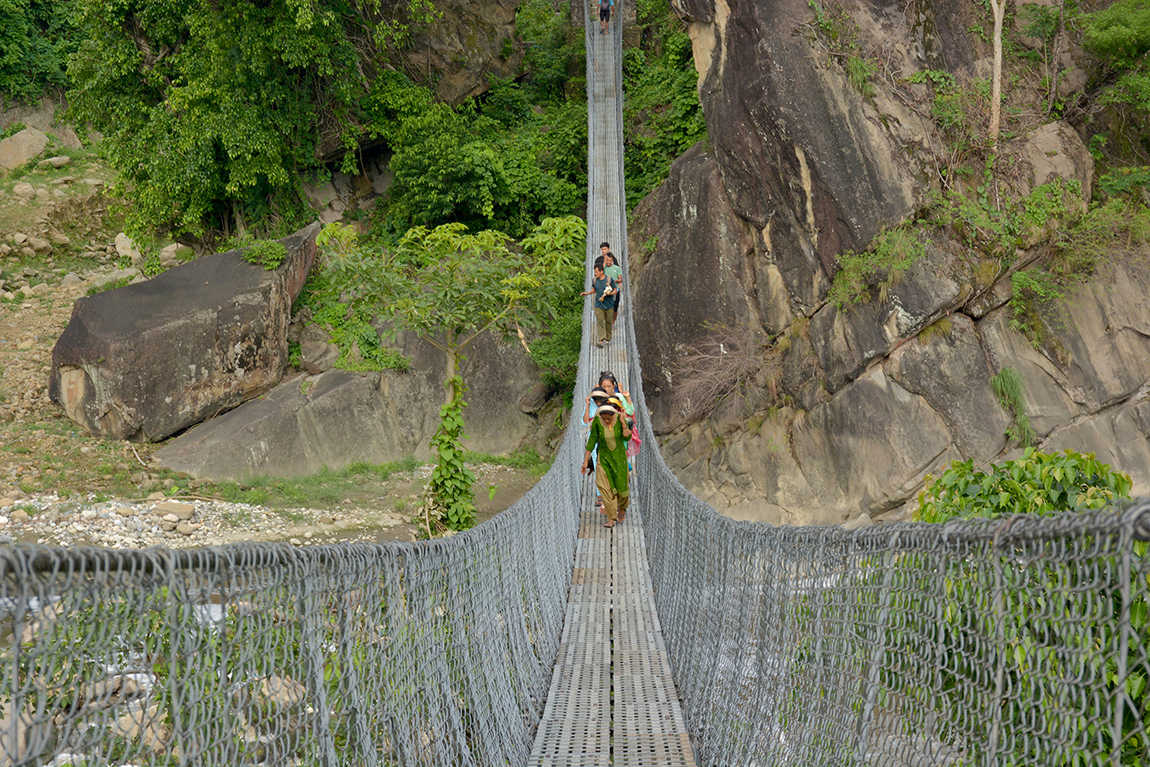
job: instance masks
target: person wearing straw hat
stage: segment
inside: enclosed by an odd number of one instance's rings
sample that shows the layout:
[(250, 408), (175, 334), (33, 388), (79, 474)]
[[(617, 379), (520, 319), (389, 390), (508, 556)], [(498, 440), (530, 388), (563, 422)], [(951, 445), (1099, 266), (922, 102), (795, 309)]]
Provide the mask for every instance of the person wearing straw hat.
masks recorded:
[(631, 436), (631, 430), (620, 416), (619, 412), (613, 404), (605, 403), (598, 407), (595, 418), (592, 422), (581, 470), (584, 475), (588, 470), (587, 466), (592, 450), (596, 450), (598, 459), (595, 468), (596, 485), (602, 499), (604, 510), (608, 518), (605, 527), (614, 528), (621, 515), (625, 515), (629, 502), (629, 480), (627, 464), (626, 446)]

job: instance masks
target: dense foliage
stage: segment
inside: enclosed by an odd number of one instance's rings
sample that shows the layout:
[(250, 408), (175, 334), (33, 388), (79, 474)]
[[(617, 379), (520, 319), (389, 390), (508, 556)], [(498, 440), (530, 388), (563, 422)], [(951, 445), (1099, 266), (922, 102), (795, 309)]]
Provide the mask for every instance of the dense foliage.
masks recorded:
[(315, 166), (324, 149), (353, 148), (368, 129), (360, 108), (371, 92), (367, 71), (385, 64), (390, 51), (403, 42), (408, 23), (429, 20), (433, 8), (427, 0), (405, 0), (394, 18), (379, 0), (299, 4), (286, 0), (171, 3), (79, 0), (76, 5), (82, 40), (70, 64), (72, 117), (105, 133), (105, 150), (125, 181), (122, 191), (130, 197), (129, 224), (136, 229), (163, 227), (177, 232), (244, 231), (248, 220), (297, 219), (305, 213), (298, 194), (299, 173)]
[(1097, 509), (1128, 498), (1133, 481), (1129, 476), (1098, 461), (1093, 454), (1082, 454), (1069, 450), (1062, 453), (1046, 454), (1028, 447), (1020, 458), (993, 465), (986, 471), (974, 469), (973, 461), (953, 462), (938, 478), (927, 476), (925, 489), (920, 495), (916, 519), (927, 522), (942, 522), (954, 518), (994, 517), (1014, 513), (1048, 513)]
[(627, 180), (627, 202), (630, 209), (665, 179), (672, 161), (707, 135), (704, 118), (698, 98), (698, 75), (694, 65), (690, 41), (682, 25), (670, 11), (667, 0), (640, 0), (637, 5), (638, 21), (643, 28), (645, 44), (624, 50), (625, 171)]
[(1107, 95), (1109, 99), (1134, 106), (1144, 114), (1150, 114), (1150, 60), (1146, 57), (1150, 50), (1150, 5), (1143, 0), (1119, 0), (1107, 8), (1088, 15), (1084, 31), (1086, 47), (1103, 61), (1116, 78)]
[(46, 88), (60, 88), (66, 85), (65, 71), (67, 58), (75, 48), (76, 34), (69, 4), (63, 0), (0, 0), (0, 99), (26, 101), (38, 98)]
[(442, 104), (429, 104), (426, 110), (403, 121), (390, 139), (396, 152), (389, 166), (394, 176), (388, 199), (380, 214), (385, 231), (400, 231), (415, 225), (433, 226), (457, 221), (477, 228), (495, 228), (514, 236), (524, 236), (541, 218), (566, 215), (579, 208), (585, 183), (584, 165), (586, 121), (585, 111), (554, 103), (539, 113), (532, 109), (524, 87), (510, 82), (497, 82), (482, 106), (467, 104), (457, 110)]

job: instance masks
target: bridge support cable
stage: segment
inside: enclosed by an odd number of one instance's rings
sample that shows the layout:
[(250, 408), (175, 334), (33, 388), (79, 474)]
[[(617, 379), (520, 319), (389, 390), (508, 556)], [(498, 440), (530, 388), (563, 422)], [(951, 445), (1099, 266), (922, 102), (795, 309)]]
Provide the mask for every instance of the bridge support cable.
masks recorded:
[[(604, 518), (594, 509), (595, 489), (589, 477), (584, 484), (580, 529), (566, 621), (551, 689), (529, 762), (529, 767), (574, 767), (620, 765), (639, 767), (694, 767), (694, 754), (676, 695), (670, 664), (662, 642), (647, 563), (642, 525), (647, 507), (644, 497), (634, 492), (626, 521), (611, 529), (603, 528)], [(599, 34), (596, 3), (589, 3), (586, 30), (588, 100), (588, 274), (602, 242), (608, 241), (626, 269), (626, 210), (623, 178), (621, 24), (613, 22), (610, 36)], [(582, 370), (576, 396), (576, 411), (602, 371), (612, 371), (624, 391), (640, 384), (630, 374), (627, 351), (633, 344), (626, 300), (612, 340), (605, 348), (597, 347), (590, 302), (584, 320), (583, 346), (591, 364)], [(570, 428), (587, 433), (574, 418)]]

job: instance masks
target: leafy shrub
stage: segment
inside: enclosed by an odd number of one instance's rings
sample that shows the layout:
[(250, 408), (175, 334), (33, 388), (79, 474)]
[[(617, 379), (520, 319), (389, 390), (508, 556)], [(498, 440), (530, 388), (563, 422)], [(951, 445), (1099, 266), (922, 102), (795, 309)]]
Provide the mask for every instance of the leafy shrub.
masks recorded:
[(1134, 166), (1113, 168), (1097, 177), (1096, 190), (1109, 197), (1142, 194), (1150, 187), (1150, 166)]
[[(320, 270), (316, 269), (310, 275), (296, 302), (295, 310), (305, 306), (310, 308), (313, 322), (327, 328), (332, 341), (340, 350), (340, 355), (334, 366), (340, 369), (363, 371), (393, 370), (406, 371), (410, 369), (410, 361), (397, 350), (382, 346), (377, 331), (361, 317), (349, 311), (347, 304), (340, 301), (341, 290)], [(295, 367), (300, 367), (300, 361), (289, 361)]]
[(23, 130), (27, 127), (26, 124), (20, 121), (13, 121), (6, 125), (0, 133), (0, 140), (16, 134)]
[(260, 240), (245, 250), (242, 256), (245, 261), (260, 266), (269, 271), (273, 271), (279, 268), (287, 256), (287, 249), (282, 243), (271, 240)]
[(1141, 204), (1129, 202), (1121, 198), (1114, 198), (1101, 205), (1094, 206), (1072, 226), (1060, 234), (1054, 245), (1054, 253), (1049, 269), (1062, 280), (1093, 275), (1099, 266), (1112, 261), (1126, 248), (1141, 245), (1150, 240), (1150, 210)]
[(1012, 293), (1009, 304), (1012, 314), (1010, 328), (1023, 334), (1035, 348), (1041, 347), (1044, 342), (1050, 340), (1047, 327), (1042, 315), (1042, 310), (1050, 310), (1057, 301), (1061, 300), (1064, 294), (1055, 281), (1046, 271), (1036, 270), (1016, 271), (1011, 276)]
[[(997, 569), (990, 584), (985, 559), (954, 557), (945, 569), (945, 588), (954, 605), (964, 604), (997, 610), (1002, 617), (993, 624), (999, 638), (998, 687), (1004, 691), (1000, 709), (988, 711), (1010, 731), (1033, 727), (1035, 732), (1053, 732), (1056, 726), (1073, 741), (1096, 743), (1114, 765), (1146, 766), (1150, 747), (1142, 728), (1150, 708), (1145, 675), (1134, 668), (1124, 677), (1118, 659), (1098, 653), (1098, 644), (1110, 644), (1115, 622), (1128, 614), (1136, 654), (1150, 628), (1150, 601), (1143, 582), (1127, 591), (1121, 587), (1121, 568), (1130, 568), (1129, 577), (1136, 583), (1145, 579), (1146, 543), (1134, 542), (1129, 562), (1114, 561), (1102, 568), (1082, 560), (1077, 575), (1041, 556), (1019, 556), (1025, 544), (1001, 552), (1007, 566)], [(952, 463), (938, 478), (928, 477), (914, 518), (927, 522), (945, 522), (951, 519), (994, 518), (1017, 513), (1049, 514), (1097, 509), (1128, 499), (1132, 483), (1130, 477), (1096, 460), (1094, 455), (1071, 451), (1046, 455), (1028, 447), (1021, 458), (990, 466), (987, 471), (975, 470), (972, 461)], [(914, 630), (890, 635), (895, 644), (906, 634), (935, 637), (952, 661), (940, 663), (942, 689), (956, 688), (964, 661), (970, 659), (970, 613), (948, 607), (936, 622), (919, 624)], [(1095, 762), (1084, 754), (1064, 751), (1056, 757), (1035, 750), (1032, 740), (1021, 737), (996, 754), (1011, 764), (1081, 765)], [(1058, 679), (1083, 678), (1084, 673), (1101, 680), (1101, 689), (1076, 706), (1068, 732)], [(986, 740), (987, 733), (969, 733), (970, 755), (975, 761), (985, 761), (975, 750)], [(1112, 702), (1125, 694), (1125, 715), (1120, 723), (1109, 716)], [(1082, 567), (1091, 571), (1092, 582), (1084, 589)], [(1111, 727), (1122, 727), (1117, 741), (1111, 738)], [(892, 650), (894, 656), (914, 651), (909, 647)]]
[(1094, 454), (1082, 454), (1069, 450), (1049, 455), (1028, 447), (1020, 458), (993, 465), (986, 472), (974, 469), (972, 461), (954, 462), (938, 477), (927, 476), (925, 488), (919, 495), (919, 507), (915, 514), (916, 521), (941, 522), (954, 518), (991, 518), (1012, 513), (1034, 513), (1043, 514), (1101, 508), (1109, 504), (1128, 499), (1132, 481), (1130, 477), (1096, 460)]

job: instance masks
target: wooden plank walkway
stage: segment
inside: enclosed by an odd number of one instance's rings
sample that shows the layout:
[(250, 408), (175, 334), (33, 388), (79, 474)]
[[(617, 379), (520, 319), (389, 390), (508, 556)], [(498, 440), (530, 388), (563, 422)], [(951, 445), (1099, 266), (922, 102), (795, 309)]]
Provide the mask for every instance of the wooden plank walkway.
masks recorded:
[[(596, 511), (594, 483), (588, 477), (584, 489), (579, 538), (561, 646), (543, 716), (528, 764), (532, 767), (594, 767), (616, 765), (651, 767), (693, 767), (696, 763), (678, 699), (655, 608), (643, 532), (643, 499), (634, 497), (626, 521), (611, 529), (602, 527), (605, 518)], [(617, 254), (626, 253), (625, 195), (623, 182), (620, 69), (621, 39), (619, 27), (613, 22), (611, 35), (598, 34), (598, 20), (589, 16), (588, 52), (589, 149), (588, 264), (598, 255), (599, 241), (609, 241)], [(604, 348), (594, 347), (593, 329), (584, 322), (584, 342), (590, 351), (590, 380), (581, 382), (576, 411), (601, 371), (613, 371), (623, 391), (630, 389), (623, 318), (616, 323), (613, 341)], [(577, 428), (581, 412), (573, 414), (572, 428)], [(624, 313), (629, 294), (624, 292)]]

